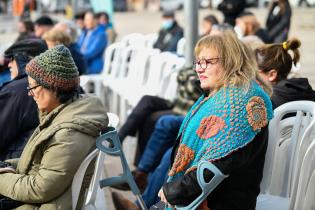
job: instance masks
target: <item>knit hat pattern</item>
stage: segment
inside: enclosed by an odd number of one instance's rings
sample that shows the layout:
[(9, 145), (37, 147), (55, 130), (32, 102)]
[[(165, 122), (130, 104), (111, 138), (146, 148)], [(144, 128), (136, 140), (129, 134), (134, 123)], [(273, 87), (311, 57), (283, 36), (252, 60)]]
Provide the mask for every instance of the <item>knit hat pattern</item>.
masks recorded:
[(79, 85), (79, 73), (69, 50), (63, 45), (59, 45), (51, 49), (50, 49), (36, 57), (29, 62), (26, 67), (26, 73), (32, 78), (45, 87), (52, 88), (63, 91), (70, 91), (76, 89)]

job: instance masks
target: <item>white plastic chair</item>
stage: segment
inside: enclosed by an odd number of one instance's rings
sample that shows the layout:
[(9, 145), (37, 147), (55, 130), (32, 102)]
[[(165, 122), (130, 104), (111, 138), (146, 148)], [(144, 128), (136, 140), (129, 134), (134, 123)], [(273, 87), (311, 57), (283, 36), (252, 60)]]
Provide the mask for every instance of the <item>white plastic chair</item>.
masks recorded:
[(299, 146), (300, 148), (299, 155), (297, 163), (297, 167), (301, 173), (295, 176), (295, 180), (299, 180), (297, 184), (294, 187), (292, 198), (293, 202), (291, 202), (290, 209), (299, 209), (308, 210), (315, 209), (315, 182), (314, 184), (315, 178), (315, 122), (313, 122), (307, 129)]
[[(298, 146), (306, 129), (314, 119), (315, 111), (315, 102), (307, 101), (294, 101), (282, 105), (274, 111), (274, 116), (269, 125), (269, 139), (264, 168), (263, 179), (261, 185), (261, 193), (269, 193), (281, 196), (288, 196), (290, 193), (292, 177), (297, 155), (295, 151), (299, 149)], [(285, 181), (283, 186), (281, 186), (273, 179), (279, 177), (281, 165), (285, 165), (286, 169), (285, 173), (289, 177), (284, 177)], [(283, 117), (289, 113), (296, 113), (296, 117), (287, 119), (282, 121)], [(282, 151), (289, 149), (286, 153)], [(283, 190), (278, 190), (274, 188), (280, 188)], [(289, 134), (283, 132), (285, 131), (289, 132)], [(286, 164), (280, 161), (286, 161)], [(283, 156), (279, 156), (280, 152)]]
[(153, 46), (157, 40), (158, 38), (158, 34), (156, 33), (153, 33), (145, 35), (145, 47), (149, 48), (153, 48)]
[(185, 50), (185, 45), (186, 41), (184, 37), (180, 39), (177, 44), (177, 52), (176, 50), (177, 55), (184, 56)]
[[(315, 103), (310, 101), (293, 101), (285, 104), (279, 107), (274, 111), (275, 115), (269, 125), (269, 139), (264, 168), (263, 179), (261, 185), (261, 193), (257, 199), (256, 210), (267, 210), (271, 208), (282, 210), (288, 210), (291, 203), (294, 203), (294, 191), (297, 185), (297, 177), (300, 172), (300, 170), (297, 163), (300, 162), (301, 156), (301, 142), (303, 142), (303, 136), (306, 131), (310, 127), (310, 123), (314, 123)], [(296, 116), (283, 119), (284, 116), (289, 113), (296, 113)]]
[(178, 85), (177, 81), (177, 77), (178, 73), (183, 67), (185, 63), (185, 58), (181, 57), (179, 57), (173, 54), (173, 57), (168, 60), (164, 69), (167, 73), (164, 73), (159, 87), (158, 94), (161, 97), (169, 100), (172, 101), (174, 100), (176, 96), (177, 86)]
[[(104, 66), (102, 71), (100, 74), (82, 75), (80, 77), (80, 84), (87, 94), (92, 92), (96, 94), (95, 95), (101, 98), (102, 102), (106, 101), (105, 100), (103, 92), (102, 93), (103, 87), (102, 82), (106, 77), (111, 78), (112, 75), (116, 73), (117, 67), (118, 58), (121, 50), (123, 46), (121, 43), (115, 43), (108, 46), (105, 51), (104, 62)], [(93, 87), (93, 90), (91, 90), (91, 87)]]
[[(77, 204), (79, 197), (83, 179), (87, 169), (91, 162), (97, 157), (95, 164), (95, 167), (93, 176), (86, 196), (84, 205), (82, 209), (89, 210), (106, 210), (106, 203), (105, 196), (103, 191), (99, 185), (99, 181), (103, 176), (104, 166), (105, 154), (99, 151), (99, 149), (95, 149), (84, 159), (76, 173), (72, 182), (72, 209), (75, 210), (77, 206)], [(118, 116), (112, 113), (107, 113), (109, 120), (109, 126), (113, 127), (117, 127), (119, 123), (119, 119)]]
[(138, 48), (143, 47), (145, 47), (145, 40), (146, 40), (144, 35), (140, 33), (133, 33), (129, 34), (125, 36), (121, 39), (121, 43), (125, 44), (123, 45), (125, 46), (140, 47)]

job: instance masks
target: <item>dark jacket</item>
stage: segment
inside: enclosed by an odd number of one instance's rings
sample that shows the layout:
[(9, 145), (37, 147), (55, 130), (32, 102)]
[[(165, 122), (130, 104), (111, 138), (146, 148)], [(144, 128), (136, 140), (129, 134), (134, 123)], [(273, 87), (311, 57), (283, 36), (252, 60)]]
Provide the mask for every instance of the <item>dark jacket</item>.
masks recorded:
[(80, 51), (80, 49), (77, 43), (73, 43), (68, 46), (68, 47), (75, 63), (78, 69), (80, 75), (84, 74), (86, 72), (87, 64), (84, 58), (84, 57)]
[(267, 17), (266, 26), (269, 36), (272, 41), (273, 42), (277, 42), (275, 43), (286, 41), (288, 37), (288, 34), (290, 27), (291, 14), (292, 14), (291, 8), (289, 2), (287, 1), (285, 5), (285, 8), (283, 14), (279, 11), (278, 2), (273, 2), (273, 3)]
[(244, 0), (223, 0), (218, 6), (218, 10), (219, 10), (223, 13), (224, 17), (224, 22), (229, 24), (233, 26), (235, 25), (235, 20), (238, 16), (241, 12), (242, 13), (246, 6), (246, 1)]
[(255, 35), (261, 39), (264, 43), (271, 43), (272, 41), (269, 36), (268, 31), (262, 28), (259, 28), (255, 33)]
[(273, 105), (274, 109), (283, 104), (287, 102), (301, 100), (306, 100), (315, 101), (315, 92), (310, 85), (307, 78), (291, 78), (293, 79), (288, 79), (278, 82), (278, 84), (273, 87), (273, 94), (271, 98)]
[[(217, 167), (225, 174), (229, 175), (208, 197), (208, 207), (212, 210), (254, 210), (256, 205), (256, 198), (260, 191), (260, 183), (262, 178), (264, 162), (268, 139), (268, 128), (264, 127), (260, 133), (256, 135), (253, 141), (244, 147), (234, 152), (229, 156), (212, 163)], [(196, 197), (200, 195), (202, 191), (198, 184), (196, 174), (196, 170), (188, 172), (188, 173), (180, 179), (167, 183), (162, 187), (167, 200), (170, 204), (177, 205), (177, 204), (186, 205), (190, 204)], [(213, 173), (206, 171), (205, 175), (205, 179), (209, 181), (213, 177)], [(172, 154), (172, 163), (173, 161), (180, 141), (177, 141)]]
[(167, 30), (161, 29), (159, 32), (158, 38), (156, 42), (153, 46), (155, 48), (157, 48), (161, 50), (161, 51), (165, 51), (176, 52), (177, 48), (177, 44), (179, 40), (183, 37), (183, 29), (178, 25), (176, 21), (175, 21), (170, 29)]
[(27, 76), (24, 74), (5, 84), (0, 90), (0, 128), (1, 132), (0, 139), (0, 160), (19, 157), (23, 149), (26, 142), (33, 130), (37, 126), (39, 122), (38, 117), (38, 113), (36, 104), (32, 97), (28, 96), (27, 87), (28, 85)]

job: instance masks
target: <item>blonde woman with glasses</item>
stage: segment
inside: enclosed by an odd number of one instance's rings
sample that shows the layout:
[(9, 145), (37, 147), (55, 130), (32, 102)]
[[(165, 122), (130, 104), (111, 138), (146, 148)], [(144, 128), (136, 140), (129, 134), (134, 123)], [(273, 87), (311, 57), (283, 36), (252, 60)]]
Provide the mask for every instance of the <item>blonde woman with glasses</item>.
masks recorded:
[[(200, 39), (195, 48), (195, 68), (200, 80), (201, 87), (204, 91), (204, 95), (194, 104), (182, 123), (172, 157), (172, 165), (167, 183), (163, 185), (159, 193), (160, 198), (171, 207), (175, 205), (187, 205), (202, 193), (198, 184), (196, 174), (197, 165), (202, 160), (208, 161), (215, 165), (222, 173), (228, 175), (214, 190), (198, 209), (225, 210), (254, 210), (261, 180), (268, 137), (268, 124), (273, 115), (272, 106), (269, 96), (255, 81), (257, 67), (253, 52), (240, 42), (234, 33), (228, 31), (218, 35), (211, 35)], [(205, 171), (205, 178), (208, 182), (215, 175), (209, 171)]]

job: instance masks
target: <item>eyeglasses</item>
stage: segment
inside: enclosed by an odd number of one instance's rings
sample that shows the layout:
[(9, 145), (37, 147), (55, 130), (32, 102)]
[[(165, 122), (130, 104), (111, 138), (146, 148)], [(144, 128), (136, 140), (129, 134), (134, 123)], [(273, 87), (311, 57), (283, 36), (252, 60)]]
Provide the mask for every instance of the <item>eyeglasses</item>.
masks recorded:
[(27, 87), (27, 89), (28, 93), (32, 96), (34, 96), (34, 94), (33, 90), (42, 85), (37, 85), (33, 87)]
[(215, 57), (217, 58), (210, 58), (208, 59), (204, 58), (199, 60), (195, 60), (194, 62), (195, 68), (196, 71), (198, 67), (199, 67), (204, 70), (206, 70), (209, 65), (214, 65), (218, 63), (219, 59), (219, 57)]

